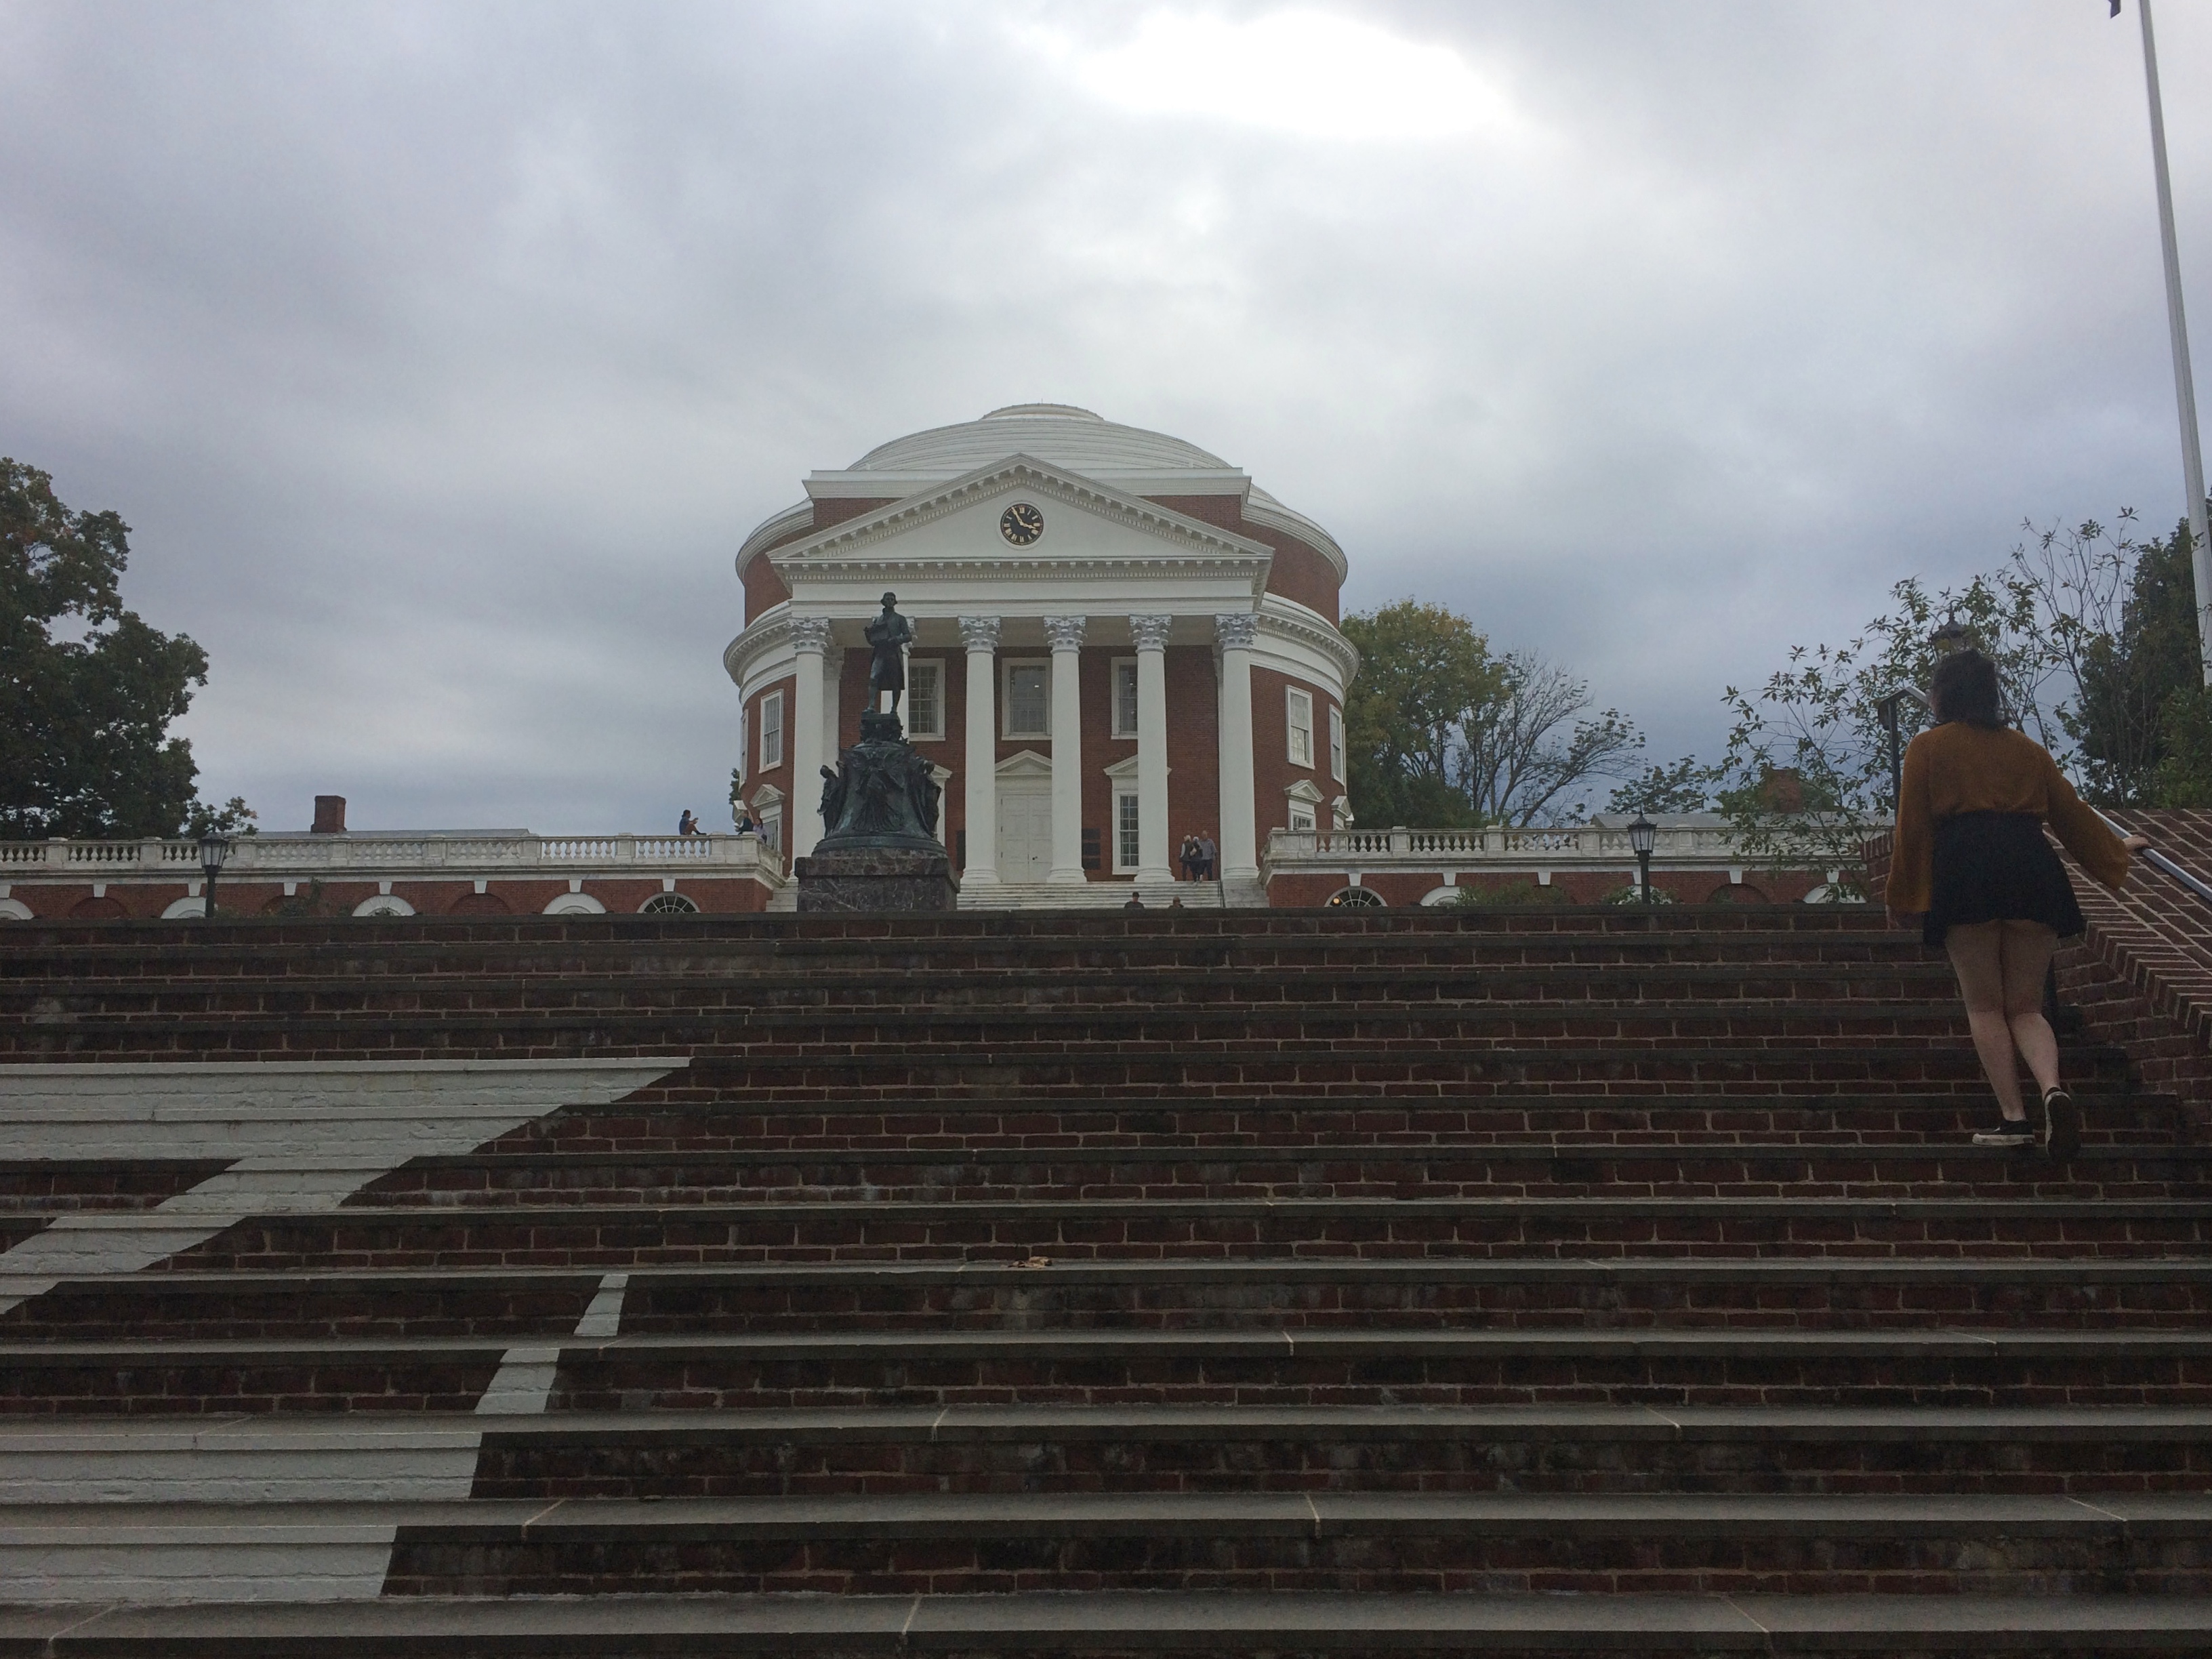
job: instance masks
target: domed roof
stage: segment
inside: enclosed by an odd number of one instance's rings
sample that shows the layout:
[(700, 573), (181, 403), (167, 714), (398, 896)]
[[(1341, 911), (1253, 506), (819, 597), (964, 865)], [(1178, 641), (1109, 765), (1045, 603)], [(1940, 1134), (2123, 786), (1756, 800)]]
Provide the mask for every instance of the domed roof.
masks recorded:
[(851, 471), (953, 477), (1018, 452), (1091, 477), (1121, 472), (1234, 471), (1227, 462), (1182, 440), (1164, 434), (1109, 422), (1094, 412), (1070, 405), (1042, 403), (1011, 405), (992, 411), (975, 421), (922, 431), (880, 445), (854, 463)]

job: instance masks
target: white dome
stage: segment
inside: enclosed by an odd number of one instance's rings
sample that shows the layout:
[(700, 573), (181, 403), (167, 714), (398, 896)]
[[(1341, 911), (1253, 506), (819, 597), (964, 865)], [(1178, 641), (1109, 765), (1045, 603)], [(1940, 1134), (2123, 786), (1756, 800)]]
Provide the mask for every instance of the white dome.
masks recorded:
[(1024, 404), (998, 409), (973, 422), (915, 433), (877, 447), (854, 464), (850, 471), (951, 477), (1019, 452), (1088, 476), (1188, 471), (1233, 471), (1227, 462), (1185, 441), (1161, 433), (1109, 422), (1092, 411), (1061, 404)]

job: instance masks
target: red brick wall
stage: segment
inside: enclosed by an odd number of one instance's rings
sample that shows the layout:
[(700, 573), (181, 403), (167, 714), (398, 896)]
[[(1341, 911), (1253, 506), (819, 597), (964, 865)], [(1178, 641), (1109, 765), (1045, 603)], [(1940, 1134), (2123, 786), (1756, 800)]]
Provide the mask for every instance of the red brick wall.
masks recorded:
[(1269, 546), (1274, 551), (1266, 589), (1318, 611), (1334, 624), (1340, 617), (1339, 580), (1333, 563), (1316, 550), (1283, 532), (1250, 523), (1243, 516), (1240, 498), (1230, 495), (1148, 497), (1170, 510), (1208, 523)]
[[(1256, 665), (1251, 672), (1253, 702), (1256, 842), (1263, 854), (1269, 830), (1289, 827), (1287, 790), (1300, 779), (1312, 781), (1323, 798), (1316, 806), (1316, 823), (1322, 830), (1330, 827), (1329, 803), (1346, 787), (1329, 774), (1329, 714), (1338, 705), (1319, 685)], [(1315, 705), (1314, 766), (1296, 766), (1289, 760), (1287, 690), (1293, 684), (1310, 693)]]
[(1219, 805), (1219, 699), (1213, 653), (1211, 646), (1170, 647), (1165, 654), (1168, 716), (1168, 754), (1170, 768), (1168, 861), (1179, 876), (1176, 852), (1184, 836), (1206, 831), (1218, 843), (1221, 833)]
[[(1740, 886), (1729, 884), (1725, 872), (1654, 872), (1653, 888), (1680, 903), (1798, 902), (1821, 883), (1817, 872), (1792, 872), (1778, 878), (1761, 872)], [(1267, 885), (1270, 903), (1279, 908), (1321, 906), (1347, 884), (1347, 872), (1316, 874), (1300, 873), (1279, 875)], [(1418, 905), (1428, 893), (1445, 884), (1442, 872), (1362, 872), (1362, 885), (1379, 894), (1389, 906)], [(1623, 872), (1558, 871), (1549, 885), (1564, 904), (1601, 903), (1627, 884)], [(1518, 874), (1461, 876), (1458, 884), (1492, 890), (1535, 888), (1534, 877)]]
[(836, 499), (813, 501), (811, 523), (794, 528), (755, 553), (744, 567), (741, 580), (745, 597), (744, 615), (746, 623), (789, 598), (788, 588), (773, 568), (768, 556), (771, 551), (812, 535), (827, 527), (870, 513), (891, 504), (890, 499)]
[[(794, 784), (796, 705), (794, 675), (763, 685), (746, 706), (743, 727), (747, 767), (743, 796), (750, 804), (763, 785), (773, 784), (784, 793), (784, 844), (787, 854), (798, 790)], [(764, 769), (758, 767), (761, 705), (768, 695), (780, 689), (784, 697), (785, 758), (780, 765)], [(817, 775), (811, 765), (805, 775), (810, 780)]]
[[(15, 884), (13, 894), (41, 919), (158, 920), (168, 905), (189, 895), (183, 882), (108, 883), (104, 895), (95, 898), (90, 884)], [(393, 880), (392, 894), (423, 915), (534, 915), (569, 888), (566, 878), (493, 878), (483, 894), (475, 892), (473, 879), (421, 881)], [(277, 915), (287, 906), (317, 902), (325, 915), (349, 915), (355, 907), (381, 892), (378, 881), (362, 879), (329, 882), (317, 892), (307, 879), (297, 882), (297, 894), (288, 898), (281, 879), (243, 878), (220, 880), (216, 890), (217, 917), (234, 920)], [(704, 913), (726, 914), (758, 911), (767, 904), (768, 889), (749, 878), (679, 878), (675, 890), (692, 899)], [(660, 878), (585, 878), (581, 890), (616, 914), (631, 913), (664, 889)]]

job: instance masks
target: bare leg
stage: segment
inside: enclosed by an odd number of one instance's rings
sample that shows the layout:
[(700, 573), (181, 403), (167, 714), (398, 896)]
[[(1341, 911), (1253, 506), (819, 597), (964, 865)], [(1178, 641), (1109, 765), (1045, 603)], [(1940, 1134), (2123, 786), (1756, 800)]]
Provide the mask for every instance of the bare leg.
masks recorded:
[(2045, 976), (2057, 943), (2053, 929), (2036, 922), (2008, 920), (2000, 925), (2004, 1015), (2012, 1040), (2036, 1080), (2039, 1091), (2045, 1092), (2060, 1085), (2058, 1053), (2054, 1034), (2042, 1013), (2042, 997)]
[(1951, 927), (1946, 933), (1946, 945), (1959, 981), (1977, 1053), (2008, 1122), (2025, 1122), (2027, 1115), (2019, 1085), (2017, 1057), (2006, 1004), (2006, 984), (2002, 962), (2002, 923), (1990, 922)]

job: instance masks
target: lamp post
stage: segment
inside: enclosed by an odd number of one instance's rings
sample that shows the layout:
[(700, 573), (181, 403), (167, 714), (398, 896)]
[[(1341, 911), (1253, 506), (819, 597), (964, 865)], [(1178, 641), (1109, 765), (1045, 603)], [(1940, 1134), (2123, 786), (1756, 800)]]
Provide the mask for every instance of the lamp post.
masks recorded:
[(1642, 902), (1648, 906), (1653, 902), (1650, 878), (1651, 856), (1656, 845), (1656, 827), (1639, 811), (1637, 818), (1626, 828), (1631, 845), (1638, 860)]
[(204, 920), (211, 920), (216, 911), (215, 893), (217, 878), (231, 850), (232, 843), (228, 838), (211, 828), (201, 836), (198, 842), (199, 860), (205, 880)]

